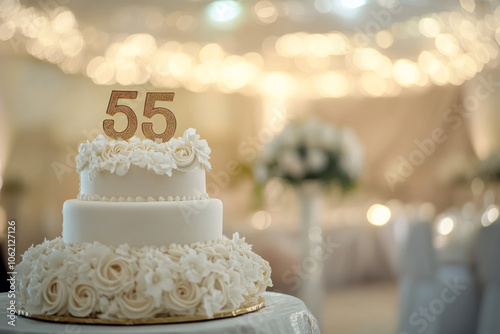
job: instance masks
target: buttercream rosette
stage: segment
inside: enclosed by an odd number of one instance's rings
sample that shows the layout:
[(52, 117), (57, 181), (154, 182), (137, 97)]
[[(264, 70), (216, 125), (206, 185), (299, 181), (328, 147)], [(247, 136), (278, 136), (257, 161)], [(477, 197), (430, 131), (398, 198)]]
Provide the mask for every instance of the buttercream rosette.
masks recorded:
[(80, 144), (78, 154), (76, 158), (77, 169), (79, 173), (86, 167), (89, 171), (90, 178), (94, 176), (99, 172), (106, 171), (122, 176), (126, 174), (132, 164), (153, 171), (159, 175), (166, 175), (171, 176), (173, 170), (188, 171), (202, 165), (205, 169), (210, 170), (209, 156), (211, 151), (206, 140), (201, 139), (194, 128), (188, 128), (180, 138), (173, 138), (166, 142), (155, 142), (149, 139), (140, 139), (134, 136), (127, 141), (121, 140), (109, 140), (103, 135), (98, 135), (93, 141)]
[(235, 232), (231, 240), (224, 236), (216, 240), (185, 245), (131, 247), (127, 245), (109, 246), (98, 243), (66, 243), (59, 237), (31, 248), (23, 254), (23, 259), (17, 267), (18, 276), (16, 281), (18, 294), (16, 302), (17, 306), (32, 314), (36, 314), (113, 319), (135, 319), (165, 316), (200, 315), (212, 317), (214, 313), (230, 311), (255, 301), (271, 285), (271, 269), (268, 263), (251, 250), (251, 246)]

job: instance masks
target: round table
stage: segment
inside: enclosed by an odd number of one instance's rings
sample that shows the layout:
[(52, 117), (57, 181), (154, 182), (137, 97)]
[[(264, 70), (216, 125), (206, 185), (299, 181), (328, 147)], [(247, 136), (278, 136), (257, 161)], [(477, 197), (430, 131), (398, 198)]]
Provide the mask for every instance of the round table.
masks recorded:
[(43, 333), (90, 334), (101, 333), (105, 334), (138, 333), (144, 334), (157, 333), (165, 334), (170, 333), (216, 334), (273, 333), (293, 334), (310, 333), (320, 333), (317, 321), (301, 300), (292, 296), (270, 292), (265, 292), (266, 307), (257, 311), (232, 318), (186, 323), (158, 325), (121, 326), (103, 325), (90, 325), (66, 323), (55, 323), (31, 319), (19, 316), (15, 319), (15, 326), (8, 325), (7, 308), (10, 302), (6, 293), (0, 294), (0, 333)]

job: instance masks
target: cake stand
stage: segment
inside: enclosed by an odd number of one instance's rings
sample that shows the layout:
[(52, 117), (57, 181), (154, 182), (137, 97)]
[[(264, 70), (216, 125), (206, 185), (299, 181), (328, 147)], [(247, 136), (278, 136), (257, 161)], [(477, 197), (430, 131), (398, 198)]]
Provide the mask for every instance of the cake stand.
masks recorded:
[(17, 315), (14, 327), (8, 324), (10, 320), (7, 316), (7, 308), (9, 304), (7, 293), (0, 293), (0, 333), (35, 333), (45, 334), (54, 333), (77, 334), (94, 334), (98, 333), (107, 334), (130, 333), (153, 334), (185, 333), (200, 334), (230, 334), (253, 333), (257, 334), (278, 333), (286, 334), (291, 333), (299, 334), (304, 333), (320, 333), (317, 321), (301, 300), (292, 296), (270, 292), (265, 292), (266, 307), (254, 312), (230, 318), (184, 323), (149, 325), (118, 326), (112, 325), (92, 325), (68, 323), (57, 323), (26, 318)]

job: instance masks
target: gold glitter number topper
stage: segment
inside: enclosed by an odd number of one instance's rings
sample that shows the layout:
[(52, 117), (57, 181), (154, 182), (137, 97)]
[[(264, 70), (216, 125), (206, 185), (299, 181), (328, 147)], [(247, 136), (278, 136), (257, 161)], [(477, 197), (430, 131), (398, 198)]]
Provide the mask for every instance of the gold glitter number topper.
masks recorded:
[(156, 101), (173, 101), (175, 93), (171, 92), (165, 93), (148, 92), (146, 96), (144, 108), (144, 117), (150, 118), (156, 114), (160, 114), (164, 116), (166, 120), (166, 130), (162, 133), (158, 134), (153, 131), (153, 124), (150, 122), (146, 122), (142, 123), (142, 131), (146, 138), (153, 140), (159, 139), (163, 142), (165, 142), (172, 138), (175, 132), (176, 126), (176, 120), (175, 116), (172, 111), (166, 108), (160, 107), (154, 107)]
[[(142, 131), (146, 138), (156, 141), (158, 139), (165, 142), (172, 138), (175, 132), (176, 126), (176, 119), (174, 114), (169, 109), (161, 107), (155, 107), (155, 101), (173, 101), (175, 92), (148, 92), (146, 96), (143, 115), (148, 118), (150, 118), (157, 114), (163, 115), (166, 120), (166, 130), (162, 133), (158, 133), (154, 132), (152, 122), (146, 122), (142, 123)], [(114, 127), (114, 120), (106, 118), (103, 122), (103, 127), (105, 134), (114, 139), (119, 139), (126, 140), (132, 137), (135, 133), (138, 126), (137, 117), (133, 109), (127, 106), (117, 104), (119, 99), (136, 99), (138, 91), (126, 91), (112, 90), (108, 106), (106, 113), (110, 115), (114, 115), (119, 112), (123, 113), (127, 117), (128, 123), (126, 129), (120, 132), (116, 131)]]

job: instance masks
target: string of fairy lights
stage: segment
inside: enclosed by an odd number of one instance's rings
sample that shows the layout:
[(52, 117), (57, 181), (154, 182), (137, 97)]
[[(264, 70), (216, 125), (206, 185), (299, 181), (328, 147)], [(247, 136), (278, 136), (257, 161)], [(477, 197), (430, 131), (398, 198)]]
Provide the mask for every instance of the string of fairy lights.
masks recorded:
[[(64, 73), (85, 75), (99, 85), (119, 84), (124, 86), (150, 84), (156, 87), (183, 88), (195, 92), (213, 89), (226, 93), (236, 92), (247, 95), (261, 95), (282, 97), (299, 96), (311, 98), (339, 98), (347, 96), (360, 96), (379, 97), (400, 95), (407, 88), (417, 89), (434, 85), (459, 85), (472, 78), (486, 66), (497, 66), (500, 39), (500, 7), (485, 13), (474, 12), (473, 1), (461, 0), (461, 11), (434, 13), (393, 23), (375, 32), (367, 34), (360, 32), (349, 34), (338, 31), (323, 33), (292, 32), (279, 36), (268, 36), (262, 43), (262, 49), (242, 54), (230, 54), (218, 43), (183, 42), (172, 40), (162, 41), (147, 33), (111, 35), (92, 27), (84, 27), (67, 7), (61, 6), (50, 9), (23, 6), (18, 0), (5, 0), (0, 5), (0, 40), (10, 44), (14, 50), (24, 50), (34, 57), (58, 65)], [(254, 18), (262, 24), (271, 24), (283, 15), (283, 9), (269, 0), (255, 2), (251, 9)], [(207, 12), (215, 24), (234, 19), (242, 10), (235, 1), (214, 1), (210, 5), (216, 9)], [(192, 29), (197, 18), (177, 12), (157, 19), (161, 22), (167, 20), (180, 31)], [(406, 58), (390, 56), (400, 43), (413, 44), (424, 45)], [(96, 40), (103, 36), (110, 42), (96, 52)], [(325, 7), (318, 0), (314, 3), (318, 11), (326, 11)], [(219, 3), (225, 3), (224, 7), (214, 7)]]

